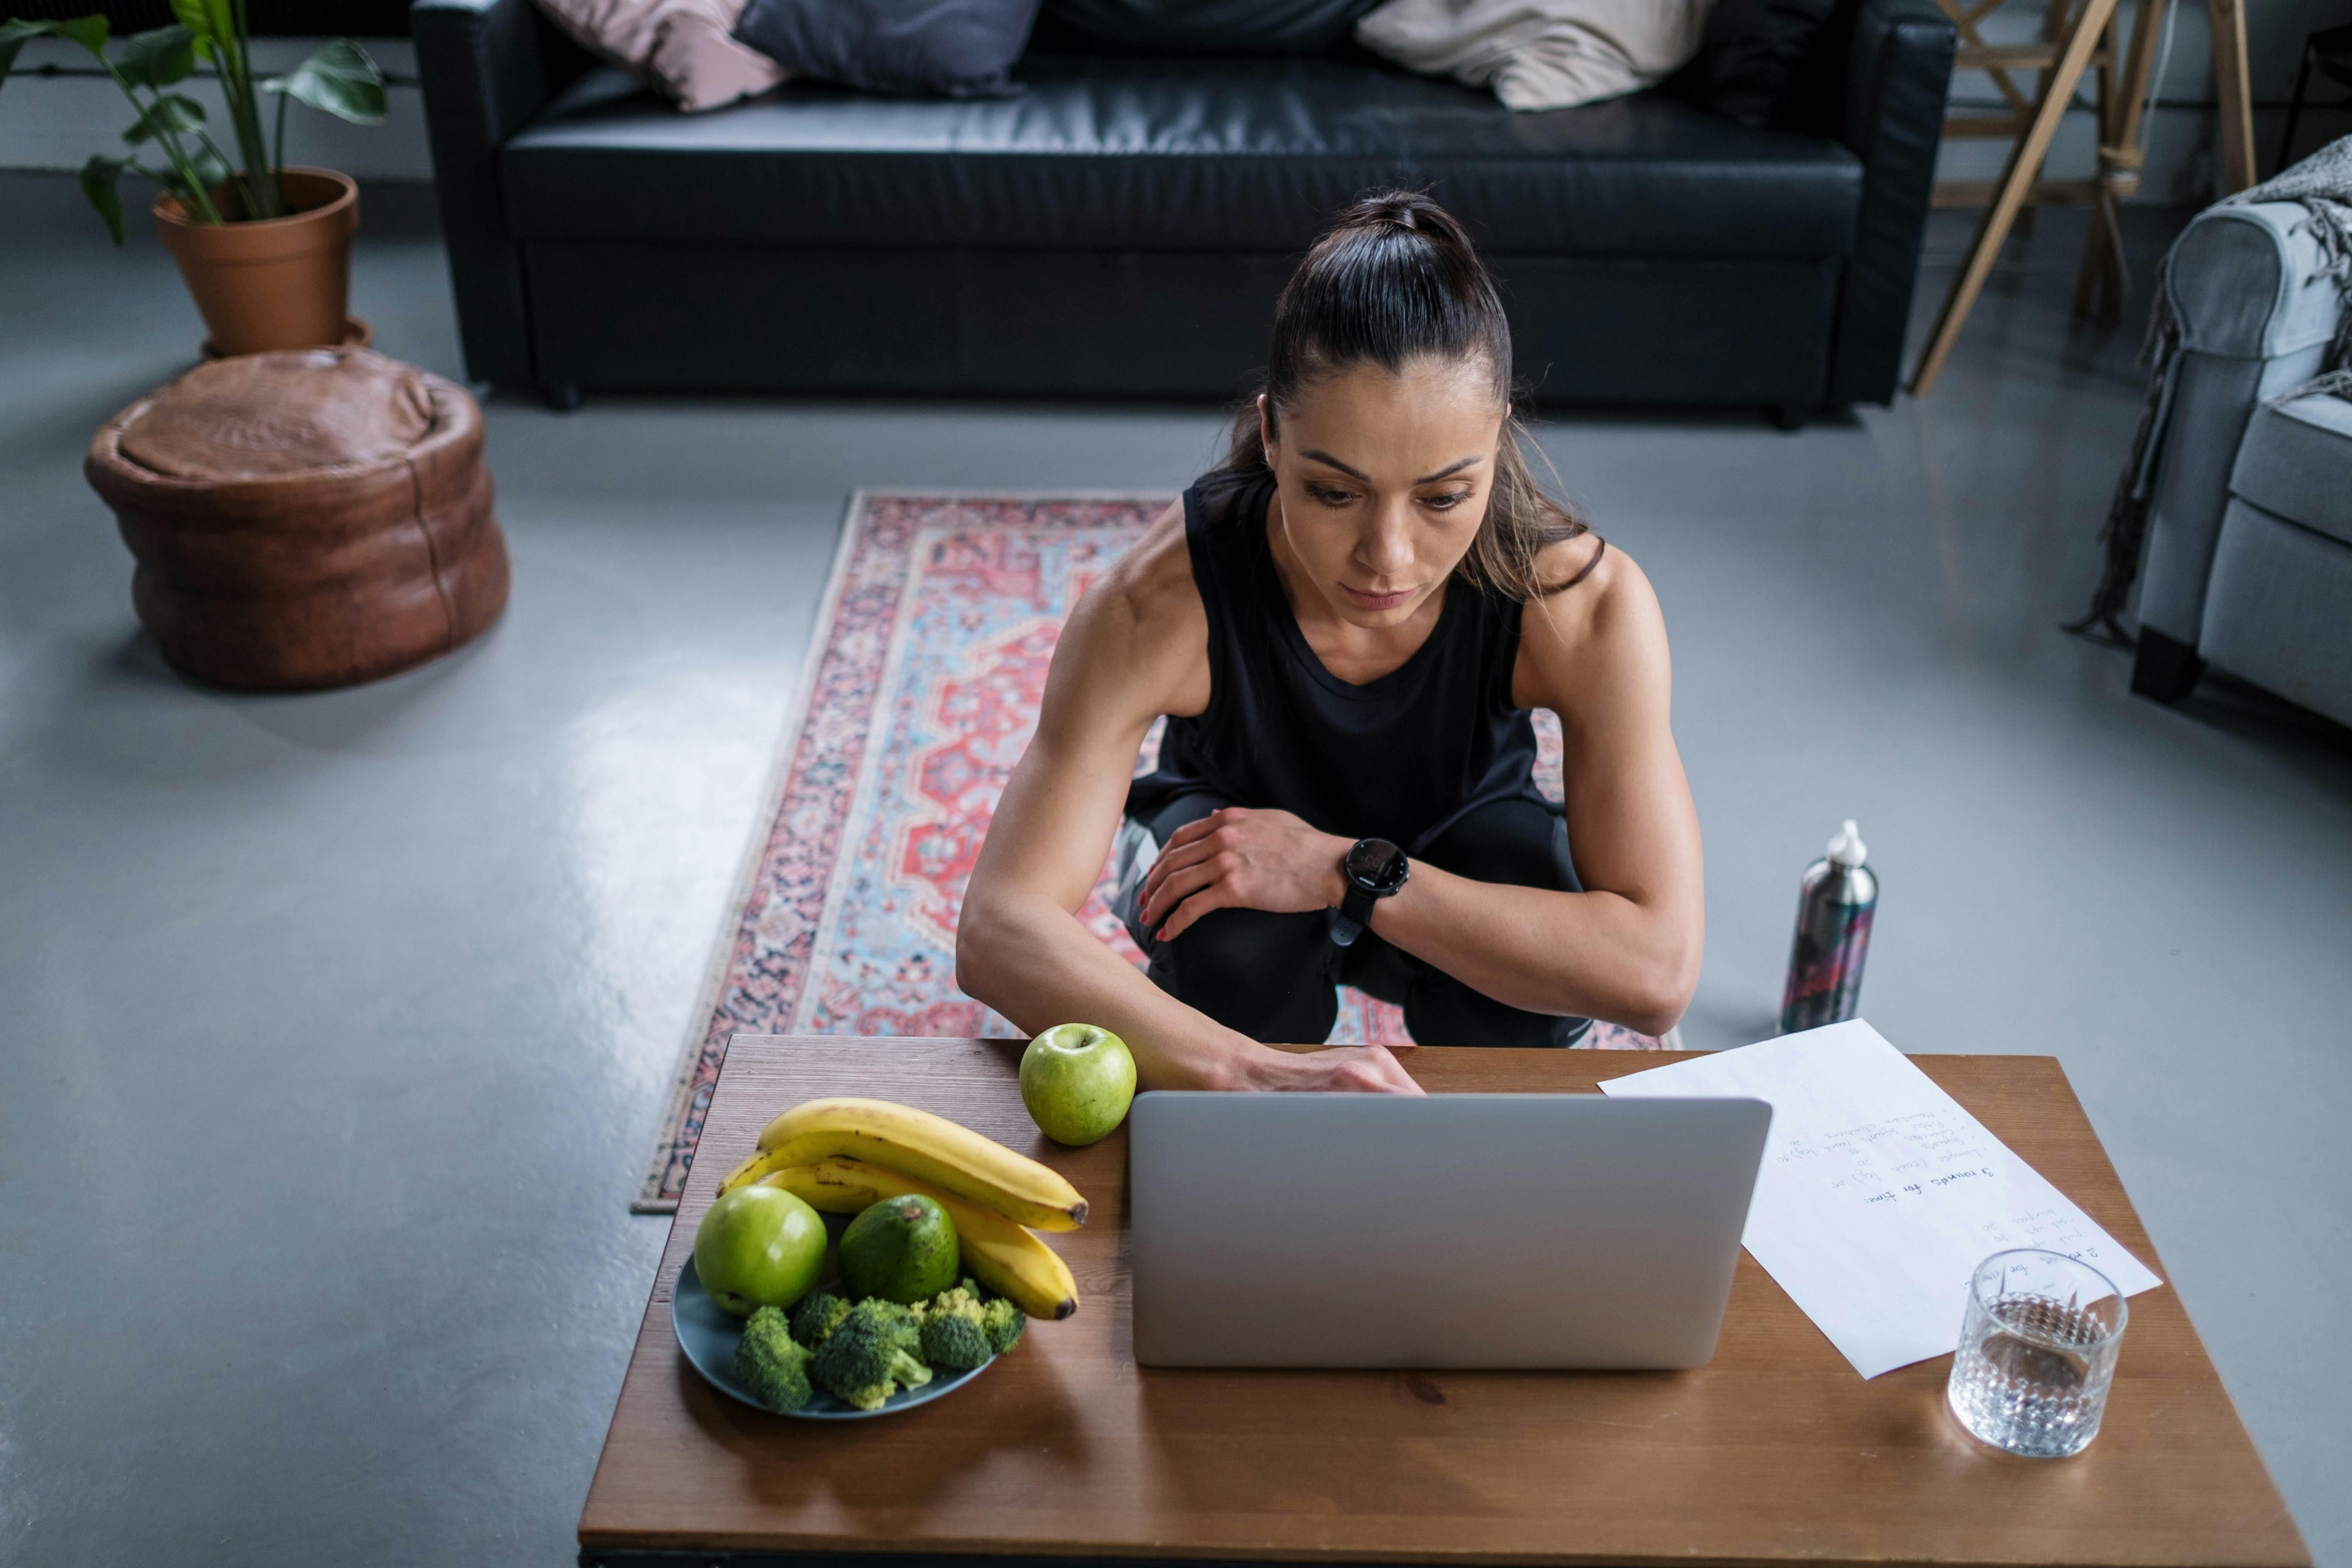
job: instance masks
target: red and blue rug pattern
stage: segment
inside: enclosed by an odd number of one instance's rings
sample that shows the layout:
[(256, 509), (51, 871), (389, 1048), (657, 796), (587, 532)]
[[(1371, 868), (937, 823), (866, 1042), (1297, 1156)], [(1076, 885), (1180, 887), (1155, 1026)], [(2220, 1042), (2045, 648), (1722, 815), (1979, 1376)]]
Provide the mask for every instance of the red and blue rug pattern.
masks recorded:
[[(1170, 502), (1170, 496), (950, 496), (863, 492), (853, 499), (803, 671), (803, 694), (782, 750), (770, 805), (719, 946), (635, 1209), (669, 1213), (680, 1195), (730, 1037), (745, 1033), (1018, 1037), (1020, 1031), (954, 986), (954, 937), (961, 896), (1005, 780), (1031, 737), (1059, 626), (1082, 595)], [(1333, 1041), (1409, 1042), (1399, 1008), (1344, 990)], [(1085, 924), (1132, 962), (1142, 961), (1107, 905), (1101, 884), (1080, 913)], [(1539, 713), (1539, 784), (1557, 799), (1560, 752), (1557, 724)], [(1596, 1025), (1590, 1046), (1655, 1047), (1657, 1042), (1612, 1025)], [(1138, 766), (1156, 751), (1156, 731)]]

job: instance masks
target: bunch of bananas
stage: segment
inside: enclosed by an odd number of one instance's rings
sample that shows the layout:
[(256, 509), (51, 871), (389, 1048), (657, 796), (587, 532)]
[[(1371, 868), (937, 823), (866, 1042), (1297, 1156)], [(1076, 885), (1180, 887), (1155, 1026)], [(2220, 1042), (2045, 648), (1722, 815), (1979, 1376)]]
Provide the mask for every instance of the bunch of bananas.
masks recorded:
[(912, 1193), (931, 1198), (946, 1209), (960, 1239), (964, 1268), (982, 1285), (1009, 1299), (1033, 1318), (1068, 1318), (1079, 1305), (1074, 1279), (1066, 1264), (1032, 1230), (1069, 1230), (1086, 1223), (1086, 1199), (1058, 1173), (944, 1118), (893, 1102), (838, 1096), (807, 1101), (778, 1116), (761, 1134), (757, 1152), (721, 1181), (720, 1194), (753, 1182), (783, 1188), (821, 1211), (855, 1214), (886, 1198)]

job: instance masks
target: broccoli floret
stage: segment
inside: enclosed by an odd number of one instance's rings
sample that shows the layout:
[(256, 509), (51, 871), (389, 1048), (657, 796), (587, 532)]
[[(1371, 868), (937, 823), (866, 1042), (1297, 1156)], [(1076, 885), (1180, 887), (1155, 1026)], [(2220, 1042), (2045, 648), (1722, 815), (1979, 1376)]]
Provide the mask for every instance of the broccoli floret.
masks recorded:
[(813, 1394), (808, 1370), (813, 1353), (793, 1339), (784, 1311), (773, 1307), (761, 1307), (746, 1321), (737, 1348), (734, 1363), (735, 1375), (774, 1411), (796, 1410), (808, 1403)]
[(797, 1342), (813, 1350), (821, 1345), (851, 1310), (850, 1302), (824, 1292), (814, 1292), (803, 1299), (792, 1316), (791, 1331)]
[(975, 1284), (968, 1279), (927, 1301), (918, 1303), (912, 1308), (920, 1324), (923, 1359), (935, 1367), (961, 1372), (982, 1365), (992, 1356), (984, 1325), (983, 1305)]
[(993, 1352), (1000, 1355), (1010, 1350), (1020, 1341), (1025, 1329), (1026, 1317), (1009, 1299), (998, 1298), (986, 1301), (982, 1307), (982, 1324)]
[(875, 1409), (900, 1387), (919, 1387), (931, 1380), (931, 1370), (919, 1360), (920, 1336), (915, 1315), (907, 1308), (877, 1299), (860, 1300), (841, 1321), (816, 1352), (810, 1370), (814, 1383), (859, 1409)]
[(844, 1317), (843, 1322), (857, 1321), (886, 1336), (890, 1342), (911, 1352), (919, 1346), (919, 1321), (910, 1308), (877, 1297), (857, 1300)]
[(982, 1300), (975, 1284), (969, 1279), (926, 1301), (916, 1303), (913, 1309), (919, 1321), (927, 1321), (930, 1314), (938, 1313), (955, 1314), (978, 1307)]
[(978, 1367), (988, 1361), (992, 1353), (984, 1326), (983, 1310), (980, 1303), (961, 1291), (949, 1291), (935, 1299), (929, 1305), (922, 1324), (921, 1342), (924, 1359), (934, 1366), (958, 1371)]

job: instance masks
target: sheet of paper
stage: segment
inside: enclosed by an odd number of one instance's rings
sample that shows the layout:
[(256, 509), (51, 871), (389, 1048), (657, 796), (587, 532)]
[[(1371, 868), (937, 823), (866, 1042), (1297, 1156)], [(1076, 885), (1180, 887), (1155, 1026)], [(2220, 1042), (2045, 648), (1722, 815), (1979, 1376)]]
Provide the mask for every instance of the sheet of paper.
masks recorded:
[(1856, 1019), (1606, 1081), (1600, 1087), (1610, 1096), (1748, 1097), (1769, 1102), (1775, 1113), (1743, 1240), (1748, 1248), (1865, 1379), (1956, 1349), (1972, 1270), (1987, 1255), (2029, 1246), (2074, 1256), (2097, 1268), (2130, 1296), (2162, 1282), (1865, 1023)]

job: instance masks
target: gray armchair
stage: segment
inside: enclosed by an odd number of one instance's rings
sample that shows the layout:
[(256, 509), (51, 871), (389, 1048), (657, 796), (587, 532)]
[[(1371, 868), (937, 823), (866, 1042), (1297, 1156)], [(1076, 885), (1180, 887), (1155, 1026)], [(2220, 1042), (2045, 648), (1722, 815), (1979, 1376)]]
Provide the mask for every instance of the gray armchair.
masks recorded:
[(2140, 640), (2132, 689), (2157, 700), (2174, 701), (2191, 689), (2208, 663), (2343, 722), (2352, 723), (2352, 402), (2325, 395), (2269, 401), (2317, 375), (2344, 307), (2299, 204), (2273, 203), (2210, 209), (2192, 222), (2173, 247), (2167, 287), (2182, 338), (2151, 503), (2139, 601)]

